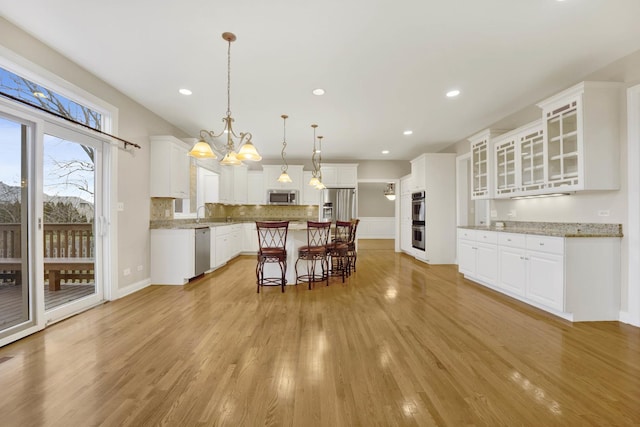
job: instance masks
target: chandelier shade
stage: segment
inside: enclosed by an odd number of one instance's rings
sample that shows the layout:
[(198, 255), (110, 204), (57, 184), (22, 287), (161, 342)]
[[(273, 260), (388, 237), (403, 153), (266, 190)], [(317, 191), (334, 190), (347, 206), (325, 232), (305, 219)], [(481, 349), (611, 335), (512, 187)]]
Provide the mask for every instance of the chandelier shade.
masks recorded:
[[(231, 43), (236, 40), (236, 36), (232, 33), (226, 32), (221, 36), (228, 43), (227, 60), (227, 107), (226, 116), (222, 119), (224, 123), (224, 129), (218, 134), (212, 131), (204, 130), (200, 130), (200, 138), (189, 153), (190, 156), (198, 158), (208, 158), (217, 159), (218, 155), (222, 156), (221, 165), (241, 165), (243, 161), (260, 161), (262, 158), (253, 144), (251, 140), (253, 135), (248, 132), (235, 133), (232, 124), (234, 121), (231, 114), (230, 105), (231, 51)], [(226, 144), (222, 144), (217, 139), (226, 133)], [(239, 139), (238, 144), (239, 148), (236, 152), (236, 145), (233, 138)]]

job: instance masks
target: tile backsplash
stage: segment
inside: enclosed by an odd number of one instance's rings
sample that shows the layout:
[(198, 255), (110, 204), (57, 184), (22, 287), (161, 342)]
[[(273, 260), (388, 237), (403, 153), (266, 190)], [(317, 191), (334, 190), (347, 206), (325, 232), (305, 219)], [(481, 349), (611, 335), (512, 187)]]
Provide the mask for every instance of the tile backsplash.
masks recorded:
[[(203, 219), (210, 221), (225, 221), (229, 220), (238, 221), (273, 220), (288, 220), (295, 221), (318, 220), (319, 208), (317, 205), (295, 205), (291, 206), (275, 205), (228, 205), (217, 203), (207, 203), (205, 206), (205, 213)], [(151, 198), (151, 204), (150, 221), (161, 221), (174, 220), (173, 211), (173, 199), (169, 198)]]

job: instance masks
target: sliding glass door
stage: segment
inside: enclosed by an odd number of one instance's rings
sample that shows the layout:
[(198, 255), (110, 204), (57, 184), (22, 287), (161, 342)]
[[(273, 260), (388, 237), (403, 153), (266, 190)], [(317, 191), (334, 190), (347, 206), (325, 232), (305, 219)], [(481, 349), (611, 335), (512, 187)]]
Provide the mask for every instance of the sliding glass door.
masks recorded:
[(27, 161), (30, 146), (32, 142), (34, 126), (17, 118), (0, 113), (0, 338), (16, 332), (33, 325), (33, 301), (30, 284), (30, 266), (28, 248), (29, 225), (28, 214), (30, 206), (29, 199), (29, 182)]
[(102, 238), (105, 222), (102, 213), (102, 142), (69, 129), (46, 123), (43, 145), (42, 192), (43, 210), (43, 222), (44, 302), (48, 320), (54, 320), (98, 303), (103, 299), (103, 291), (101, 270)]

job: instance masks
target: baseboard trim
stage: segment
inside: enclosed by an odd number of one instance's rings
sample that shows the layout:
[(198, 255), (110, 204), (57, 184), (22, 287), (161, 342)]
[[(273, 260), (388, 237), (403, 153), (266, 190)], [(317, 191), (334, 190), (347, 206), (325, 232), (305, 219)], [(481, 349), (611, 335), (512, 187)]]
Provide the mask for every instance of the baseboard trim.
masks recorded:
[(627, 311), (620, 311), (619, 316), (619, 321), (622, 323), (628, 324), (633, 326), (640, 327), (640, 319), (633, 319), (631, 314)]
[(131, 294), (150, 286), (151, 282), (150, 277), (141, 281), (131, 284), (124, 288), (117, 290), (115, 300)]

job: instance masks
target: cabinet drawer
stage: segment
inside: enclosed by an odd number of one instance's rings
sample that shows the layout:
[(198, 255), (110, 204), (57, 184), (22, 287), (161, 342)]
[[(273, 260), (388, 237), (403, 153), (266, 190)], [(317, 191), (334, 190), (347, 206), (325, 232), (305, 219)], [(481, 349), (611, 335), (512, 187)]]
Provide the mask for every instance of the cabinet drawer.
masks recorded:
[(476, 235), (476, 241), (479, 242), (484, 243), (497, 244), (498, 240), (498, 234), (497, 232), (489, 231), (484, 231), (476, 230), (477, 234)]
[(476, 230), (466, 229), (462, 229), (460, 228), (459, 227), (457, 237), (458, 235), (458, 239), (462, 239), (475, 241), (476, 239)]
[(499, 233), (498, 241), (501, 246), (506, 246), (518, 248), (526, 248), (526, 235), (522, 234), (510, 233), (504, 233)]
[(559, 237), (537, 236), (531, 235), (526, 236), (526, 248), (529, 250), (533, 250), (543, 252), (561, 254), (564, 252), (564, 238)]

